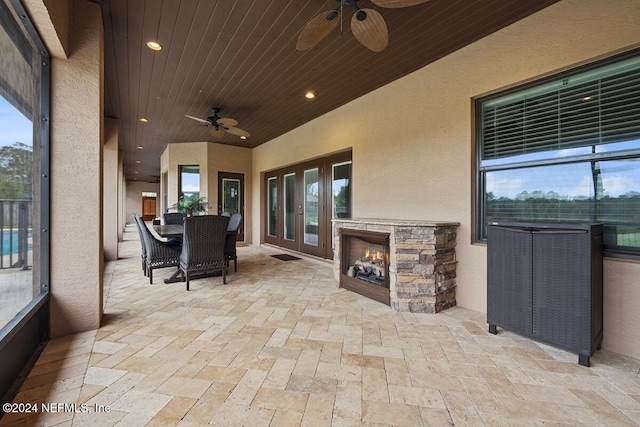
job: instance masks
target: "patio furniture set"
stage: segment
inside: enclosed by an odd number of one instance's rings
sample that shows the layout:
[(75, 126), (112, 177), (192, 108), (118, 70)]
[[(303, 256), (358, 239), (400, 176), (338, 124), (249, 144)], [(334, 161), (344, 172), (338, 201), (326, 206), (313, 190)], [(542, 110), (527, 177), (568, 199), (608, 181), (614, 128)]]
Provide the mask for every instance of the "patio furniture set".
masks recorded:
[(234, 271), (237, 272), (237, 263), (236, 240), (243, 218), (240, 213), (183, 217), (181, 213), (164, 215), (164, 224), (153, 226), (154, 230), (161, 238), (156, 237), (143, 220), (141, 216), (133, 214), (140, 235), (142, 268), (145, 276), (149, 277), (149, 283), (153, 284), (153, 270), (159, 268), (178, 267), (170, 278), (165, 279), (165, 283), (171, 283), (179, 281), (185, 281), (187, 291), (191, 279), (209, 276), (216, 273), (221, 275), (225, 285), (230, 260), (234, 262)]

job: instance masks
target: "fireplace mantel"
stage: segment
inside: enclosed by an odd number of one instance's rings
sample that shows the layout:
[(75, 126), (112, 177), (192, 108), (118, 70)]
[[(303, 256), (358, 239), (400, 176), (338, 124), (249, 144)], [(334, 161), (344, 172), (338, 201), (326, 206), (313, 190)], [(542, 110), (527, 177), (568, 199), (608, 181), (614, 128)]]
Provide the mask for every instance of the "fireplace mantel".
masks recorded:
[(338, 287), (347, 279), (341, 267), (342, 234), (349, 234), (351, 230), (367, 231), (379, 233), (387, 233), (389, 237), (389, 295), (390, 305), (394, 310), (410, 312), (435, 313), (455, 305), (456, 271), (457, 260), (455, 250), (458, 222), (396, 219), (356, 218), (342, 219), (333, 219), (336, 245), (334, 252), (334, 274)]
[[(423, 220), (390, 219), (365, 218), (351, 218), (347, 219), (333, 219), (334, 224), (338, 223), (362, 225), (375, 225), (390, 226), (413, 227), (457, 227), (461, 224), (458, 222), (437, 221)], [(344, 226), (348, 228), (353, 228), (348, 226)]]

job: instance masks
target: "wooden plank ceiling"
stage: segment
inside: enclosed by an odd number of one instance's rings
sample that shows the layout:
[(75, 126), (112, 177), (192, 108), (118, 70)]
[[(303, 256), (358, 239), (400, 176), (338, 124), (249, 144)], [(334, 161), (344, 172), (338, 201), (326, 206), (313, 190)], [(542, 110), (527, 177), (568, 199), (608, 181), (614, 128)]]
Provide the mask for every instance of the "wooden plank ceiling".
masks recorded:
[[(92, 0), (101, 6), (105, 28), (105, 115), (119, 121), (120, 150), (124, 153), (125, 174), (129, 180), (159, 182), (161, 153), (169, 142), (210, 141), (246, 147), (256, 147), (350, 101), (422, 67), (493, 32), (556, 2), (557, 0), (434, 0), (413, 7), (394, 9), (379, 8), (366, 0), (358, 2), (361, 8), (374, 8), (383, 15), (389, 30), (389, 46), (379, 54), (369, 51), (354, 38), (349, 29), (352, 8), (344, 9), (344, 23), (312, 49), (301, 52), (295, 49), (297, 39), (306, 22), (320, 12), (335, 9), (338, 0)], [(212, 107), (220, 107), (220, 117), (231, 117), (239, 122), (238, 127), (251, 132), (250, 138), (244, 141), (233, 135), (214, 138), (207, 128), (183, 116), (209, 117)], [(159, 52), (148, 49), (145, 44), (150, 40), (158, 40), (163, 47)], [(309, 89), (319, 96), (308, 102), (303, 95)], [(141, 117), (148, 118), (148, 123), (139, 122)]]

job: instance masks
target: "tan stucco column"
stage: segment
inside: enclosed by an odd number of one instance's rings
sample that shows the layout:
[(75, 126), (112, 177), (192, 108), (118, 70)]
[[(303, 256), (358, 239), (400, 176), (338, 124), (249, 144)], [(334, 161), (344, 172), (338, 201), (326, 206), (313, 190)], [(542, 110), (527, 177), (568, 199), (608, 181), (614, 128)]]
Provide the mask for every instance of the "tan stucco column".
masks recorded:
[(119, 202), (119, 176), (118, 141), (118, 123), (115, 119), (105, 118), (105, 135), (104, 150), (103, 173), (103, 223), (104, 255), (105, 261), (113, 261), (118, 259), (118, 244)]
[(84, 1), (71, 1), (69, 9), (69, 34), (73, 34), (73, 41), (70, 45), (68, 59), (56, 57), (52, 61), (51, 92), (51, 329), (52, 337), (98, 328), (102, 312), (102, 293), (103, 247), (102, 222), (103, 108), (103, 31), (100, 8), (96, 4)]

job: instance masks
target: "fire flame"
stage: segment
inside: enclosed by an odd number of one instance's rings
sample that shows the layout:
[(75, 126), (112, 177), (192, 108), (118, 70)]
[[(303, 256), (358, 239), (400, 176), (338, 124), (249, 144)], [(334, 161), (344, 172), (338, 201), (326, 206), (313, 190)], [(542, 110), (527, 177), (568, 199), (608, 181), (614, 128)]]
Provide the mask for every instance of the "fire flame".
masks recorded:
[(368, 247), (365, 252), (365, 259), (369, 259), (374, 261), (383, 259), (383, 252), (379, 251), (371, 251)]

